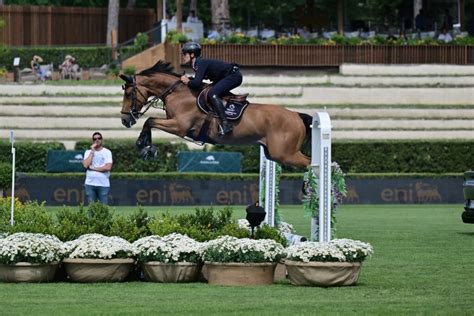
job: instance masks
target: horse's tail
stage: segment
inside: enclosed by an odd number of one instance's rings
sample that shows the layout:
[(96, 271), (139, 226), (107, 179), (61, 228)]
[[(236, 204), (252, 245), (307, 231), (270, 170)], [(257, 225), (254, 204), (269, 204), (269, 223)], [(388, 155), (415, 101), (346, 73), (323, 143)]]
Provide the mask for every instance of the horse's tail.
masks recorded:
[(303, 143), (301, 147), (301, 152), (306, 155), (306, 156), (311, 157), (311, 151), (312, 135), (312, 131), (311, 127), (313, 120), (312, 116), (309, 115), (304, 113), (298, 113), (305, 126), (305, 130), (306, 134)]

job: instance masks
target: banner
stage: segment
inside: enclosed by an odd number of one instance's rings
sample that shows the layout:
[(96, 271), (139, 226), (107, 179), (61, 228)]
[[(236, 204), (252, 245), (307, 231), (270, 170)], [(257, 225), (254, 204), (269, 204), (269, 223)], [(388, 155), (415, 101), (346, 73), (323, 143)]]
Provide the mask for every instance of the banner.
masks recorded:
[[(172, 180), (116, 179), (112, 177), (109, 199), (111, 205), (123, 206), (128, 205), (133, 206), (138, 204), (146, 206), (201, 205), (248, 205), (259, 200), (258, 180)], [(369, 179), (347, 180), (348, 193), (342, 204), (434, 204), (463, 203), (462, 177), (457, 178), (431, 179)], [(77, 205), (85, 202), (84, 179), (58, 178), (44, 178), (20, 177), (17, 182), (15, 195), (23, 201), (30, 200), (45, 201), (47, 205)], [(280, 185), (280, 204), (284, 205), (301, 204), (302, 194), (301, 189), (303, 181), (295, 180), (281, 180)]]
[(241, 173), (241, 166), (242, 154), (237, 152), (179, 152), (177, 157), (178, 159), (178, 172), (210, 172), (233, 173)]
[(47, 166), (46, 168), (47, 172), (54, 172), (58, 173), (63, 172), (84, 172), (85, 170), (82, 164), (83, 159), (84, 151), (75, 151), (53, 150), (49, 150), (47, 156)]

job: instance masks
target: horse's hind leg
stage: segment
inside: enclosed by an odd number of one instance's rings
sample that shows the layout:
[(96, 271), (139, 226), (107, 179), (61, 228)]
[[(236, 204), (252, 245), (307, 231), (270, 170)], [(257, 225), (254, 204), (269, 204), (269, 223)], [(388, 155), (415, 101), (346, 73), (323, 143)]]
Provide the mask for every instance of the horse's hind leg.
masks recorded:
[(305, 168), (306, 167), (310, 165), (310, 158), (305, 155), (299, 151), (291, 155), (285, 155), (283, 156), (279, 159), (282, 164)]

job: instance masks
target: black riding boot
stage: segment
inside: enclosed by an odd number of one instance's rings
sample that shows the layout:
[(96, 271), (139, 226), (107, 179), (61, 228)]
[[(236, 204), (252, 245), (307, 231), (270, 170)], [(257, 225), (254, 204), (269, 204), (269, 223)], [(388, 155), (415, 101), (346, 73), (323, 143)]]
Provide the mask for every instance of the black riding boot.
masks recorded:
[(224, 134), (230, 133), (233, 129), (233, 127), (226, 118), (224, 105), (222, 101), (217, 95), (212, 95), (214, 96), (211, 96), (210, 100), (213, 105), (216, 112), (219, 118), (221, 127), (222, 128), (219, 132), (220, 137), (226, 135)]

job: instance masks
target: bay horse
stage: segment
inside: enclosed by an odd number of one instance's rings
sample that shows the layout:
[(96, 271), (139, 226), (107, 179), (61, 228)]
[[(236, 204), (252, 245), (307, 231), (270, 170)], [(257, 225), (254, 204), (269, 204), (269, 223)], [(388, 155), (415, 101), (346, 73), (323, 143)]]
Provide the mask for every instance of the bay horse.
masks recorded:
[[(310, 145), (312, 119), (311, 115), (294, 112), (277, 105), (249, 103), (247, 107), (240, 118), (233, 122), (234, 127), (233, 132), (222, 137), (218, 135), (218, 120), (216, 116), (209, 116), (197, 107), (196, 102), (199, 91), (193, 91), (180, 81), (180, 74), (175, 73), (169, 63), (158, 61), (155, 65), (133, 76), (119, 75), (126, 82), (123, 86), (124, 93), (121, 114), (122, 124), (129, 129), (151, 106), (156, 107), (156, 103), (161, 99), (167, 118), (149, 117), (145, 122), (136, 143), (144, 160), (156, 154), (156, 147), (152, 146), (151, 129), (155, 128), (181, 137), (201, 141), (205, 130), (204, 142), (232, 145), (260, 145), (264, 146), (267, 158), (282, 164), (298, 167), (308, 167), (311, 159), (301, 151), (302, 146)], [(203, 125), (207, 125), (208, 129), (204, 129)]]

